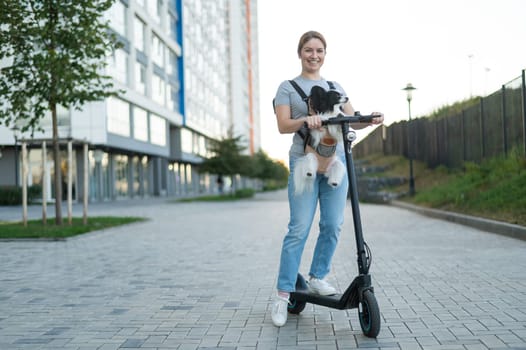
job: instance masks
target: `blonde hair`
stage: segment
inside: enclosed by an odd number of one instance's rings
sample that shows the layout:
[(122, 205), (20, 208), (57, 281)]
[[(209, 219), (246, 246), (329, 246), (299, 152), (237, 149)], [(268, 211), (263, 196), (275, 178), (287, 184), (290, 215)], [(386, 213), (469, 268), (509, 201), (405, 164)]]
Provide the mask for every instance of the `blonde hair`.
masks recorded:
[(297, 51), (298, 55), (301, 55), (301, 51), (303, 47), (309, 40), (314, 39), (319, 39), (322, 43), (324, 47), (325, 51), (327, 46), (326, 41), (322, 34), (316, 31), (308, 31), (302, 35), (299, 41)]

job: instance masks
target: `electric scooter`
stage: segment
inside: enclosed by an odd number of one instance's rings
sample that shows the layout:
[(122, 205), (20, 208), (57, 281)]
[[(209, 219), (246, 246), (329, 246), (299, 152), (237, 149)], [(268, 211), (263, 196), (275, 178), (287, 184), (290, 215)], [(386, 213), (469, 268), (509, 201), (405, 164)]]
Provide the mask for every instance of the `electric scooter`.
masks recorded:
[(370, 123), (375, 115), (362, 115), (357, 111), (353, 117), (341, 114), (322, 122), (323, 125), (340, 125), (344, 143), (346, 164), (349, 183), (349, 187), (357, 251), (357, 258), (359, 274), (352, 282), (343, 294), (338, 294), (327, 296), (323, 296), (311, 293), (307, 282), (302, 275), (298, 274), (296, 285), (296, 291), (290, 294), (288, 312), (294, 314), (298, 314), (303, 311), (307, 303), (311, 303), (341, 310), (357, 308), (361, 329), (367, 337), (376, 338), (380, 330), (381, 321), (379, 308), (371, 282), (369, 271), (372, 259), (371, 251), (365, 242), (363, 236), (359, 207), (359, 202), (356, 179), (356, 175), (352, 155), (352, 142), (356, 140), (356, 132), (350, 128), (349, 123)]

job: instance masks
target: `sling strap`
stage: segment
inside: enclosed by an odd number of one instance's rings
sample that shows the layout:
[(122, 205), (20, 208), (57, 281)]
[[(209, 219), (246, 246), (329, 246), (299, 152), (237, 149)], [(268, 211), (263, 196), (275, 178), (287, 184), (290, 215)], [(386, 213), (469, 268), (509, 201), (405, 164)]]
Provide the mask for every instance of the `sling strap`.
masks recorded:
[[(297, 83), (295, 80), (288, 80), (289, 82), (294, 88), (301, 98), (307, 105), (307, 109), (309, 112), (309, 102), (308, 100), (309, 98)], [(296, 132), (300, 137), (301, 137), (304, 142), (304, 150), (309, 143), (311, 138), (308, 129), (306, 131), (301, 128)], [(335, 90), (335, 86), (333, 82), (331, 81), (327, 81), (327, 82), (329, 86), (330, 90)], [(273, 107), (274, 113), (276, 113), (275, 104), (275, 99), (273, 99), (272, 104), (273, 102)]]
[[(289, 80), (289, 82), (294, 88), (300, 96), (302, 99), (307, 105), (308, 110), (309, 110), (309, 106), (308, 101), (309, 98), (297, 83), (295, 80)], [(333, 82), (331, 81), (327, 81), (327, 82), (329, 86), (330, 90), (335, 90), (335, 87)]]

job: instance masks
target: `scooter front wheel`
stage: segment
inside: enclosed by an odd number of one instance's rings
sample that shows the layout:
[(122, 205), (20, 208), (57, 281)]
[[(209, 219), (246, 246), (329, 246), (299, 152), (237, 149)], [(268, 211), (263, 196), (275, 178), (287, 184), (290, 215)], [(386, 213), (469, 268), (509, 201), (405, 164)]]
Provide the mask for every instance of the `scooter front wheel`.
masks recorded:
[(362, 300), (360, 302), (358, 311), (359, 313), (359, 319), (361, 328), (364, 334), (368, 337), (372, 338), (376, 338), (379, 333), (381, 324), (379, 307), (376, 299), (373, 292), (369, 290), (364, 291)]

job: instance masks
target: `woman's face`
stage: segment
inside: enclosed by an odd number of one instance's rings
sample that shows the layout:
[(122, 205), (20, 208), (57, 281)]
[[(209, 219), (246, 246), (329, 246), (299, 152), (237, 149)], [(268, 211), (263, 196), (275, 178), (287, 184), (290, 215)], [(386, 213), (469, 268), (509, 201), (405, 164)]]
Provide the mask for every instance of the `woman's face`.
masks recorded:
[(324, 62), (325, 54), (325, 49), (322, 41), (316, 38), (312, 38), (304, 44), (300, 52), (300, 57), (302, 65), (302, 70), (311, 73), (316, 72), (320, 69)]

